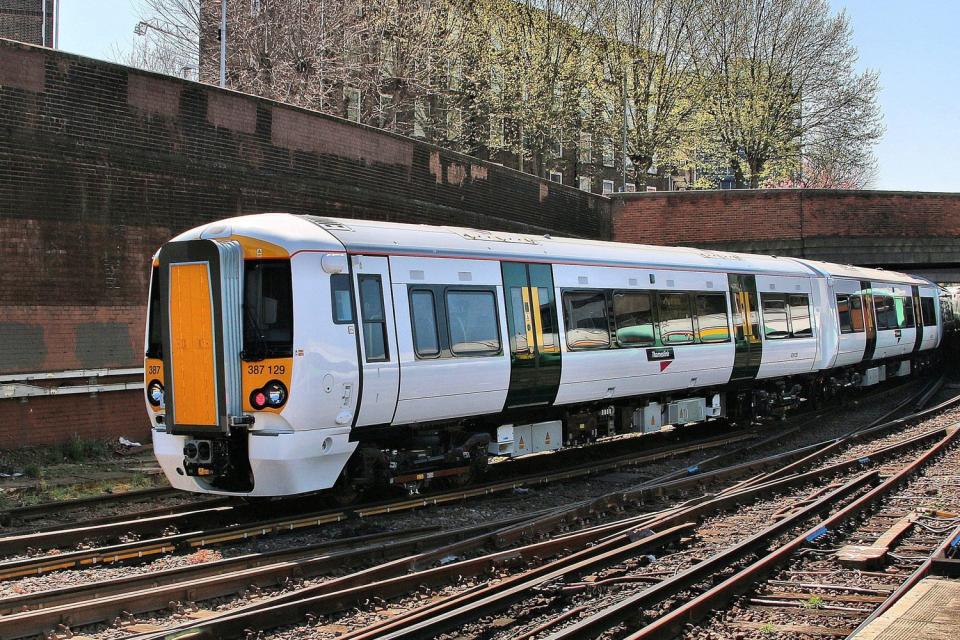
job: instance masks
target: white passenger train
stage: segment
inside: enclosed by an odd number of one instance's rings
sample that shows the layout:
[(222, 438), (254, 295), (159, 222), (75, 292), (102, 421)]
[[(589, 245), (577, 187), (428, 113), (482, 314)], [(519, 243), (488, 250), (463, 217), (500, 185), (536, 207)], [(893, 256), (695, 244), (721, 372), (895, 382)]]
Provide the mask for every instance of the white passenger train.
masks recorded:
[(908, 374), (929, 361), (943, 334), (937, 286), (902, 273), (794, 259), (693, 249), (635, 245), (473, 230), (272, 213), (234, 218), (193, 228), (165, 244), (154, 259), (146, 346), (145, 385), (156, 456), (173, 486), (187, 491), (252, 496), (284, 496), (338, 487), (342, 489), (447, 476), (452, 482), (485, 465), (488, 454), (518, 455), (586, 442), (601, 436), (726, 417), (737, 420), (778, 413), (800, 402)]

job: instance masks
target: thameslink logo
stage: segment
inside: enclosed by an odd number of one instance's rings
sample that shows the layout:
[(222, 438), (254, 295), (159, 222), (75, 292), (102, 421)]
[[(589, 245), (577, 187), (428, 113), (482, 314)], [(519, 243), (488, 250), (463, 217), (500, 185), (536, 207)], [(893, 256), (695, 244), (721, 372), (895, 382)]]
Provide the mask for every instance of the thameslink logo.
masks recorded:
[(673, 348), (648, 348), (646, 351), (648, 361), (654, 361), (671, 360), (675, 358)]

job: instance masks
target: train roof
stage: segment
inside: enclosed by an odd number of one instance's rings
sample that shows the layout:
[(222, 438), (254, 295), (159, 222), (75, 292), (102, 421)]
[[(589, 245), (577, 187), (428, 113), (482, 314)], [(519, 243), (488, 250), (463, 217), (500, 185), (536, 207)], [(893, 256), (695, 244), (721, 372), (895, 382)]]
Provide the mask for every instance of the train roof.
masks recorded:
[(769, 256), (690, 248), (632, 244), (483, 230), (449, 226), (420, 225), (312, 216), (304, 216), (336, 237), (350, 252), (480, 259), (508, 259), (594, 266), (617, 266), (663, 268), (688, 268), (705, 271), (746, 272), (809, 277), (813, 274), (809, 268), (792, 260)]
[(937, 285), (923, 278), (905, 273), (875, 268), (839, 264), (813, 260), (796, 258), (797, 262), (807, 265), (812, 269), (825, 276), (863, 280), (874, 282), (887, 282), (899, 284), (906, 284), (937, 287)]
[(893, 271), (808, 260), (684, 247), (634, 244), (504, 232), (495, 232), (448, 226), (418, 225), (361, 220), (304, 216), (318, 224), (331, 226), (330, 232), (351, 252), (410, 253), (421, 255), (446, 255), (458, 257), (509, 258), (576, 264), (610, 266), (643, 266), (669, 268), (691, 268), (708, 271), (745, 272), (798, 276), (820, 275), (905, 284), (930, 285), (925, 279)]
[(816, 275), (895, 283), (936, 286), (924, 279), (898, 272), (810, 260), (685, 247), (634, 244), (484, 230), (460, 227), (413, 224), (280, 213), (263, 213), (236, 217), (207, 224), (180, 234), (175, 240), (224, 236), (234, 232), (253, 235), (283, 245), (292, 253), (302, 249), (340, 249), (341, 244), (348, 252), (454, 258), (533, 261), (591, 266), (613, 266), (663, 268), (684, 268), (705, 271), (733, 272), (810, 277)]

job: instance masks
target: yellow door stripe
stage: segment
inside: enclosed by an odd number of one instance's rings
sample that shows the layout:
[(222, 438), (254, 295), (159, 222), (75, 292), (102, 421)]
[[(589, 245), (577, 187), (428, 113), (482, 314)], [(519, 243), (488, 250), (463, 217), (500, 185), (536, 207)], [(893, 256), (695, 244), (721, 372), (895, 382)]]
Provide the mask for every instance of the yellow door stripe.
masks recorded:
[(213, 312), (211, 299), (209, 265), (205, 263), (171, 264), (169, 306), (173, 385), (173, 408), (175, 424), (185, 425), (218, 426), (213, 326)]

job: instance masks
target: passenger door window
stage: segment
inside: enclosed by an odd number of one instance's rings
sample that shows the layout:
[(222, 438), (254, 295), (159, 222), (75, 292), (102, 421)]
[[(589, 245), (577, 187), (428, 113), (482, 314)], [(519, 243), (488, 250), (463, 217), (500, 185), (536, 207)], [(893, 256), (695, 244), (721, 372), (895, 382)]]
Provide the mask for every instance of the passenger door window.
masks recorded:
[(413, 339), (415, 352), (418, 357), (434, 357), (439, 355), (440, 351), (438, 330), (436, 316), (435, 300), (433, 292), (428, 290), (413, 290), (410, 295), (410, 300), (413, 334)]
[(366, 362), (380, 362), (389, 360), (386, 339), (386, 318), (384, 310), (381, 276), (377, 275), (359, 275), (358, 277), (361, 311), (362, 329), (366, 358)]

